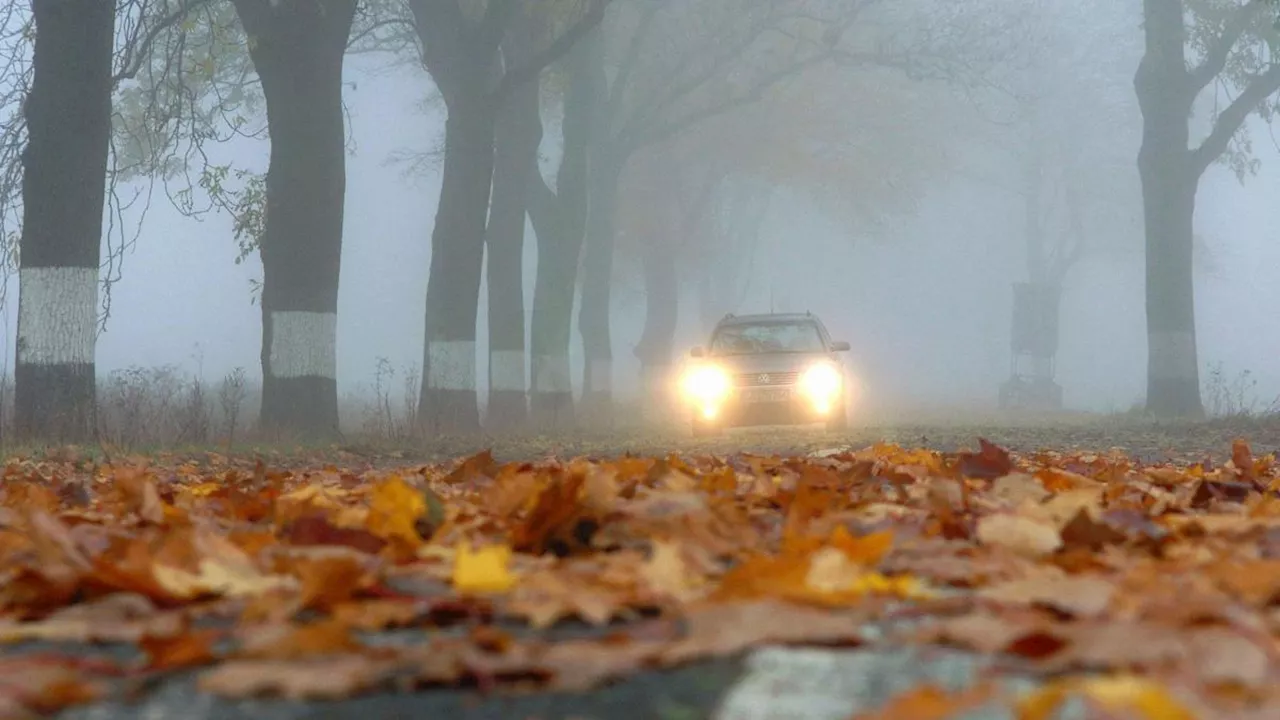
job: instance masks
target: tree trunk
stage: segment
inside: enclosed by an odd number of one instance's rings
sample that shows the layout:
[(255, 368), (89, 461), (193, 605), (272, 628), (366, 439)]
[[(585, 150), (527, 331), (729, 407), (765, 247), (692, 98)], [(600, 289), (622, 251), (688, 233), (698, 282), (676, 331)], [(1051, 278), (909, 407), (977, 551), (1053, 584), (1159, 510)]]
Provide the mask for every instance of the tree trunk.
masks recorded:
[[(585, 201), (576, 209), (567, 208), (567, 192), (562, 190), (560, 203), (546, 221), (534, 224), (538, 229), (538, 254), (531, 333), (531, 413), (534, 424), (539, 428), (563, 429), (571, 426), (575, 417), (569, 355), (574, 301), (585, 220)], [(580, 194), (585, 196), (585, 184)]]
[(1163, 0), (1146, 0), (1146, 52), (1135, 77), (1135, 89), (1144, 118), (1143, 139), (1137, 160), (1143, 188), (1145, 230), (1146, 298), (1148, 357), (1147, 410), (1155, 415), (1169, 417), (1202, 417), (1196, 346), (1192, 250), (1194, 206), (1199, 177), (1188, 148), (1189, 136), (1188, 121), (1194, 96), (1185, 63), (1183, 15), (1180, 3)]
[(1193, 221), (1197, 179), (1186, 167), (1167, 160), (1149, 158), (1141, 170), (1145, 226), (1146, 304), (1148, 339), (1147, 410), (1157, 416), (1197, 418), (1203, 416), (1198, 369), (1195, 324), (1193, 268)]
[(339, 433), (336, 376), (336, 326), (345, 194), (345, 136), (342, 97), (343, 62), (357, 0), (333, 0), (323, 3), (269, 4), (254, 0), (233, 0), (242, 24), (251, 38), (250, 53), (263, 88), (272, 145), (266, 184), (266, 223), (260, 249), (264, 272), (261, 301), (263, 313), (263, 380), (261, 424), (265, 429), (325, 438)]
[(426, 301), (424, 375), (420, 398), (419, 418), (425, 429), (438, 433), (472, 433), (480, 430), (476, 390), (476, 359), (475, 346), (479, 288), (484, 256), (486, 221), (493, 178), (496, 112), (481, 86), (468, 93), (455, 94), (448, 110), (441, 192), (432, 238), (432, 251)]
[(37, 32), (33, 60), (34, 79), (24, 107), (29, 141), (23, 153), (23, 227), (20, 242), (19, 309), (15, 371), (16, 432), (23, 437), (78, 442), (93, 438), (95, 427), (95, 372), (94, 353), (97, 322), (97, 292), (110, 130), (115, 3), (98, 0), (33, 0), (32, 8)]
[(487, 273), (489, 297), (489, 399), (486, 418), (487, 428), (497, 431), (510, 431), (522, 428), (528, 420), (526, 387), (525, 318), (523, 279), (523, 247), (528, 194), (537, 172), (537, 157), (542, 134), (539, 116), (539, 85), (531, 81), (516, 90), (506, 103), (496, 127), (494, 173), (486, 241), (488, 250)]
[(602, 158), (592, 162), (590, 201), (587, 219), (586, 246), (583, 270), (581, 305), (579, 312), (579, 331), (583, 341), (584, 367), (581, 420), (588, 427), (611, 427), (613, 418), (612, 347), (610, 328), (610, 307), (615, 235), (615, 217), (620, 169), (617, 164)]
[(643, 259), (646, 296), (646, 311), (644, 331), (634, 353), (641, 362), (641, 378), (646, 410), (664, 412), (668, 406), (667, 382), (670, 378), (675, 336), (678, 320), (679, 285), (674, 251), (669, 244), (655, 238), (650, 240)]
[(557, 176), (557, 191), (552, 193), (540, 176), (533, 177), (530, 212), (538, 237), (538, 258), (532, 322), (531, 409), (534, 422), (539, 428), (560, 429), (572, 426), (575, 420), (570, 365), (573, 307), (587, 219), (589, 194), (589, 151), (592, 135), (592, 116), (600, 102), (599, 47), (598, 33), (592, 33), (569, 55), (569, 84), (564, 97), (563, 152)]

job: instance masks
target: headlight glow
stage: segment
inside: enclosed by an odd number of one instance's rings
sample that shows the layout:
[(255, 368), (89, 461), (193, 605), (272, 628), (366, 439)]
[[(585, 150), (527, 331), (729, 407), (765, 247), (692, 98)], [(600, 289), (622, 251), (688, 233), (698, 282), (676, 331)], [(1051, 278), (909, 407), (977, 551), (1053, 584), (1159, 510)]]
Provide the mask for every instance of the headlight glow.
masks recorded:
[(728, 395), (730, 388), (730, 380), (728, 375), (723, 369), (710, 365), (705, 365), (692, 369), (684, 378), (684, 393), (691, 399), (703, 404), (720, 402)]
[(830, 364), (820, 363), (810, 367), (803, 372), (799, 379), (799, 387), (802, 393), (812, 401), (822, 407), (826, 407), (835, 400), (842, 388), (842, 378), (840, 372)]

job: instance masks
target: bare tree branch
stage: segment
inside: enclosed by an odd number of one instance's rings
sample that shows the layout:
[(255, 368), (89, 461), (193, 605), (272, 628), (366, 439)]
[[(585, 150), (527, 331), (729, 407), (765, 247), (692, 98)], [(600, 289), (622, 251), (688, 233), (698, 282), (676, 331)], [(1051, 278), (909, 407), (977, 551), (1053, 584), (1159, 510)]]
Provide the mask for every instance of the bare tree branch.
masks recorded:
[(610, 0), (588, 0), (591, 4), (585, 14), (567, 30), (559, 35), (552, 43), (540, 50), (519, 66), (504, 73), (498, 86), (493, 95), (496, 102), (501, 102), (513, 91), (526, 83), (536, 80), (546, 67), (566, 54), (578, 42), (601, 23)]
[(1217, 116), (1210, 134), (1191, 154), (1191, 164), (1195, 172), (1202, 173), (1226, 151), (1232, 138), (1252, 112), (1258, 108), (1265, 100), (1280, 89), (1280, 62), (1272, 64), (1263, 74), (1254, 76), (1241, 93)]

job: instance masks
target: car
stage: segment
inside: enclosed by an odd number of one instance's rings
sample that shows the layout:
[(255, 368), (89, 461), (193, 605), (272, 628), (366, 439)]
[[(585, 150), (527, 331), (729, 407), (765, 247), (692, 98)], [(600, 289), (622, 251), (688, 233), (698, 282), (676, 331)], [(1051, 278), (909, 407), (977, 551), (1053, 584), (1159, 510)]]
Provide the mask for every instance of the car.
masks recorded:
[(850, 349), (849, 343), (833, 341), (822, 321), (810, 312), (739, 315), (728, 314), (716, 324), (705, 347), (699, 346), (690, 351), (691, 361), (682, 379), (682, 393), (692, 410), (692, 431), (695, 436), (713, 435), (731, 427), (824, 423), (829, 430), (841, 430), (848, 425), (849, 377), (839, 354)]

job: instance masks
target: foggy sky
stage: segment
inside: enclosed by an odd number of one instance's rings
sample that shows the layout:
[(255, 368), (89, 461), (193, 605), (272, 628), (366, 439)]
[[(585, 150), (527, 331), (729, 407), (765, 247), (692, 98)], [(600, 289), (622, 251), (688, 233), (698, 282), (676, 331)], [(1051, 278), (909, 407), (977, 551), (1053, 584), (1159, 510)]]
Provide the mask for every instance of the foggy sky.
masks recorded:
[[(773, 204), (761, 240), (774, 246), (771, 280), (777, 310), (810, 310), (822, 316), (835, 336), (853, 343), (850, 359), (875, 403), (994, 403), (997, 387), (1009, 374), (1010, 283), (1025, 280), (1021, 200), (957, 177), (941, 180), (919, 201), (919, 217), (894, 220), (893, 231), (870, 241), (855, 227), (838, 227), (797, 201)], [(420, 70), (370, 76), (351, 58), (347, 76), (360, 82), (346, 93), (357, 151), (349, 159), (338, 334), (339, 393), (358, 393), (369, 385), (380, 355), (402, 370), (421, 362), (429, 241), (439, 190), (439, 175), (407, 180), (386, 158), (397, 149), (431, 147), (442, 130), (442, 117), (418, 109), (430, 82)], [(182, 217), (157, 193), (135, 250), (125, 258), (124, 277), (114, 288), (111, 323), (96, 346), (99, 374), (132, 365), (178, 365), (195, 372), (199, 356), (203, 375), (212, 382), (237, 365), (259, 376), (260, 310), (249, 301), (249, 279), (262, 277), (256, 255), (237, 267), (229, 217), (215, 215), (201, 223)], [(1227, 169), (1213, 165), (1201, 181), (1195, 226), (1211, 248), (1213, 269), (1199, 268), (1196, 280), (1197, 328), (1201, 367), (1221, 361), (1229, 374), (1251, 369), (1264, 403), (1280, 393), (1280, 337), (1276, 309), (1280, 307), (1280, 202), (1280, 153), (1267, 128), (1254, 120), (1252, 130), (1263, 171), (1242, 187)], [(1126, 410), (1144, 395), (1146, 354), (1140, 243), (1125, 252), (1087, 258), (1066, 277), (1057, 374), (1069, 408), (1102, 411)], [(615, 287), (613, 335), (617, 390), (622, 394), (636, 391), (638, 364), (631, 352), (643, 324), (643, 288), (635, 275)], [(240, 166), (265, 169), (267, 142), (243, 141), (217, 151)], [(3, 319), (4, 365), (11, 373), (16, 312), (16, 279), (10, 279)], [(680, 348), (702, 342), (693, 292), (682, 298)], [(744, 312), (769, 310), (770, 283), (758, 277)], [(486, 311), (482, 296), (478, 340), (480, 386), (485, 386)], [(526, 297), (532, 299), (535, 236), (526, 236)], [(575, 385), (580, 378), (580, 348), (574, 328)], [(549, 126), (543, 150), (554, 153), (555, 134)], [(1131, 78), (1132, 66), (1116, 70)]]

